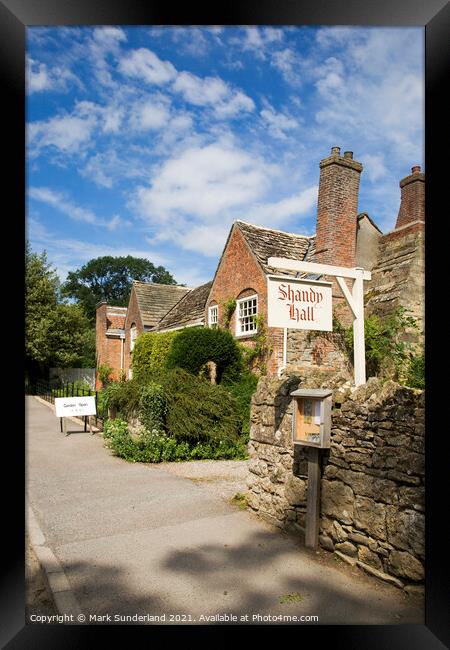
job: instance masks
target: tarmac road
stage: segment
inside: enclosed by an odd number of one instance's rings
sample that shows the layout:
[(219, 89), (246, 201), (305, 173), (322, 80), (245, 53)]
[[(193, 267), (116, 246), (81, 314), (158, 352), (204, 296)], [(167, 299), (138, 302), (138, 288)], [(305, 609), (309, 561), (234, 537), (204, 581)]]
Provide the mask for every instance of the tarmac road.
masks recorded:
[[(27, 525), (33, 545), (46, 570), (59, 612), (74, 616), (74, 623), (201, 624), (227, 623), (379, 624), (424, 623), (423, 603), (348, 566), (338, 565), (331, 554), (306, 550), (299, 542), (261, 521), (250, 512), (240, 510), (208, 488), (207, 482), (191, 480), (161, 465), (132, 464), (115, 457), (105, 448), (101, 435), (82, 432), (83, 426), (70, 423), (68, 437), (60, 432), (59, 421), (51, 410), (33, 397), (26, 397), (27, 455), (26, 464), (28, 520)], [(302, 616), (318, 616), (318, 621), (300, 620)]]

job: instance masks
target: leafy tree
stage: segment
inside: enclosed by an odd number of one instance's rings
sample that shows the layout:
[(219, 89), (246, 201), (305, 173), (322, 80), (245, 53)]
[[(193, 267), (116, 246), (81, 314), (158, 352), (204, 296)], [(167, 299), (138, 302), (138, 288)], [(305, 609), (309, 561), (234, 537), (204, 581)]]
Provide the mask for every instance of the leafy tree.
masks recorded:
[(26, 370), (29, 377), (45, 376), (48, 367), (66, 367), (81, 366), (88, 362), (90, 367), (95, 366), (95, 341), (91, 324), (80, 306), (63, 304), (59, 300), (59, 282), (56, 272), (48, 261), (46, 252), (39, 254), (32, 252), (27, 242), (25, 260), (25, 344)]
[(62, 295), (75, 300), (82, 306), (89, 319), (94, 320), (95, 316), (96, 304), (102, 300), (118, 306), (127, 306), (133, 280), (163, 284), (177, 284), (171, 274), (162, 266), (155, 267), (150, 261), (143, 258), (136, 258), (131, 256), (121, 257), (103, 256), (89, 261), (82, 267), (76, 271), (69, 272), (66, 281), (62, 287)]

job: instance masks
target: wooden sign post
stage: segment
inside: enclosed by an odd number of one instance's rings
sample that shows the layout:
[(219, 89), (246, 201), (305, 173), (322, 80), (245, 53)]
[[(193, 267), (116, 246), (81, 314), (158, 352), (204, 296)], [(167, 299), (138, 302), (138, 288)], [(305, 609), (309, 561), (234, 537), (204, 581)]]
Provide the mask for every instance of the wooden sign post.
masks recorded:
[(321, 465), (320, 450), (317, 448), (308, 448), (308, 474), (307, 497), (307, 505), (305, 535), (305, 546), (309, 548), (316, 549), (318, 545), (318, 540), (320, 512), (321, 476)]

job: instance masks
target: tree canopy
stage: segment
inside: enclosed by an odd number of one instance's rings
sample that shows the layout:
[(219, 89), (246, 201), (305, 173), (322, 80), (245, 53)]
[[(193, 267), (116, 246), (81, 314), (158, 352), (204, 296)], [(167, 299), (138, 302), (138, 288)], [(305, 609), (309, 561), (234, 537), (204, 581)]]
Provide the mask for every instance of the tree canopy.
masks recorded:
[(56, 272), (48, 261), (46, 253), (39, 254), (32, 252), (28, 243), (26, 247), (25, 296), (25, 345), (26, 367), (28, 375), (42, 377), (50, 367), (95, 367), (95, 333), (91, 324), (80, 306), (59, 303), (59, 282)]
[(62, 295), (75, 300), (82, 306), (89, 319), (94, 320), (97, 303), (103, 300), (117, 306), (127, 306), (133, 280), (163, 284), (176, 284), (175, 278), (162, 266), (155, 267), (150, 261), (144, 258), (136, 258), (132, 256), (121, 257), (103, 256), (91, 260), (82, 267), (76, 271), (69, 272), (66, 282), (61, 287)]

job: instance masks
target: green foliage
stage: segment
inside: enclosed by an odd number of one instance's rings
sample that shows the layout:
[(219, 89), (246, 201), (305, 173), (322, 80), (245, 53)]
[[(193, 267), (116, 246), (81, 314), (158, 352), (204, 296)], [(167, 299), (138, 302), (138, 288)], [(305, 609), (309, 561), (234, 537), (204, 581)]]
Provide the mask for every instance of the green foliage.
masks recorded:
[(182, 368), (176, 368), (161, 375), (159, 380), (164, 389), (167, 402), (166, 429), (168, 433), (179, 441), (207, 441), (225, 439), (238, 441), (240, 433), (240, 420), (235, 400), (228, 390), (222, 386), (212, 384), (198, 377), (192, 375)]
[(92, 327), (81, 309), (76, 305), (63, 304), (59, 302), (59, 282), (55, 271), (47, 260), (46, 252), (39, 255), (32, 252), (27, 242), (25, 261), (25, 341), (26, 366), (28, 373), (42, 375), (50, 366), (61, 367), (93, 366), (92, 351), (93, 347)]
[(149, 382), (142, 388), (139, 401), (139, 416), (140, 420), (145, 427), (147, 431), (157, 430), (161, 433), (164, 429), (167, 412), (167, 402), (164, 391), (162, 386), (154, 382)]
[(141, 334), (136, 340), (132, 355), (132, 360), (133, 376), (138, 379), (143, 379), (148, 376), (162, 371), (166, 366), (167, 359), (173, 342), (180, 331), (173, 331), (171, 332), (150, 332)]
[(254, 345), (251, 347), (241, 345), (241, 349), (244, 363), (249, 370), (256, 370), (263, 375), (267, 373), (267, 361), (273, 349), (269, 341), (268, 333), (263, 314), (258, 315), (253, 317), (257, 327), (257, 332), (252, 338)]
[(97, 367), (98, 376), (103, 386), (105, 387), (110, 383), (112, 374), (114, 369), (106, 364), (103, 364)]
[(122, 257), (103, 256), (91, 260), (78, 270), (69, 273), (65, 282), (62, 287), (62, 294), (66, 297), (76, 300), (83, 308), (86, 314), (91, 321), (95, 320), (96, 304), (102, 300), (118, 306), (127, 306), (133, 280), (163, 284), (176, 284), (175, 280), (169, 272), (162, 266), (155, 267), (149, 260), (130, 256)]
[(230, 393), (235, 400), (238, 416), (239, 414), (241, 431), (245, 436), (249, 436), (250, 430), (250, 409), (252, 396), (256, 389), (259, 377), (247, 371), (242, 374), (238, 381), (231, 383), (224, 383), (222, 384)]
[(133, 379), (125, 382), (110, 382), (102, 392), (104, 404), (106, 409), (113, 408), (117, 410), (118, 414), (124, 417), (130, 417), (135, 416), (138, 412), (143, 386), (137, 380)]
[(85, 330), (82, 336), (82, 346), (81, 350), (82, 354), (81, 363), (80, 367), (85, 368), (95, 368), (96, 364), (96, 331), (94, 326), (90, 328)]
[[(409, 334), (418, 329), (415, 319), (407, 314), (407, 309), (400, 307), (391, 314), (383, 318), (376, 315), (367, 316), (364, 322), (366, 362), (367, 376), (389, 376), (403, 384), (414, 387), (424, 387), (424, 356), (422, 352), (417, 352), (416, 347), (408, 338)], [(334, 331), (340, 334), (345, 348), (353, 359), (353, 327), (345, 328), (335, 318), (333, 326)]]
[(423, 350), (411, 356), (407, 365), (404, 378), (404, 384), (412, 388), (425, 389), (425, 355)]
[(240, 367), (241, 353), (238, 345), (229, 331), (216, 328), (192, 328), (181, 330), (172, 342), (166, 364), (168, 368), (183, 368), (194, 375), (198, 375), (204, 365), (209, 361), (215, 362), (217, 369), (217, 382), (221, 381), (223, 373), (232, 368), (234, 372)]
[(223, 306), (223, 311), (224, 315), (223, 320), (223, 325), (226, 330), (229, 326), (234, 312), (235, 312), (237, 302), (235, 298), (230, 298), (224, 302), (222, 306)]
[(217, 439), (204, 442), (200, 441), (178, 441), (172, 437), (154, 430), (143, 434), (136, 439), (129, 434), (126, 421), (117, 419), (105, 423), (104, 436), (107, 446), (112, 450), (114, 454), (131, 462), (140, 462), (151, 463), (205, 459), (247, 459), (246, 446), (241, 440), (234, 441)]

